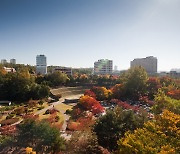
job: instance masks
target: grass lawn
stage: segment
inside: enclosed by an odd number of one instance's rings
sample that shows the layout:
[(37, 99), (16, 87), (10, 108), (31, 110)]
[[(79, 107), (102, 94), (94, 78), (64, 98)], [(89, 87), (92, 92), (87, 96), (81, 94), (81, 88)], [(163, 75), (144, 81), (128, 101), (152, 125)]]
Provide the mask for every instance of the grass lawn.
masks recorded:
[[(38, 107), (41, 107), (41, 105), (37, 105), (35, 108), (34, 110), (33, 108), (33, 113), (35, 114), (38, 110), (39, 112)], [(42, 106), (45, 108), (49, 106), (47, 102), (45, 102)]]
[[(45, 113), (41, 113), (40, 115), (39, 113), (39, 120), (48, 119), (51, 115), (52, 114), (48, 114), (42, 115)], [(57, 116), (58, 115), (60, 119), (57, 123), (65, 122), (64, 121), (64, 117), (62, 113), (61, 112), (57, 112)]]
[(73, 106), (64, 104), (65, 103), (61, 103), (55, 106), (55, 107), (57, 110), (66, 112), (67, 109), (70, 109), (71, 110)]
[[(63, 112), (64, 112), (68, 109), (72, 109), (73, 106), (68, 105), (61, 103), (57, 105), (56, 104), (55, 109), (56, 109), (60, 111), (60, 112), (57, 112), (57, 116), (58, 115), (60, 119), (57, 123), (56, 121), (56, 124), (63, 122), (64, 122), (65, 118), (64, 120), (64, 116), (63, 113), (60, 113)], [(46, 114), (44, 115), (45, 112), (44, 112), (40, 114), (39, 113), (39, 118), (40, 120), (47, 119), (52, 115), (50, 114)]]
[(73, 95), (84, 94), (85, 90), (90, 89), (86, 87), (82, 87), (80, 86), (78, 87), (63, 87), (55, 89), (51, 89), (51, 92), (56, 95), (57, 94), (62, 94), (62, 97), (67, 97), (65, 96)]
[(0, 122), (6, 119), (6, 115), (3, 115), (0, 120)]

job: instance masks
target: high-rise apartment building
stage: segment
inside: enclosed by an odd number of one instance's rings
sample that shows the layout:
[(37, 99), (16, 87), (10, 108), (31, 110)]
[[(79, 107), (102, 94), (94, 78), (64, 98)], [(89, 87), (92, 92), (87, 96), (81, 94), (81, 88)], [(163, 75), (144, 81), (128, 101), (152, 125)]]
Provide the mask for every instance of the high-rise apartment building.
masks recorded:
[(47, 72), (47, 65), (46, 56), (44, 55), (37, 55), (36, 58), (36, 73), (39, 74), (46, 74)]
[(141, 66), (146, 70), (148, 74), (152, 74), (157, 73), (157, 58), (152, 56), (148, 56), (150, 57), (143, 58), (139, 58), (135, 59), (132, 61), (131, 62), (131, 67), (137, 66)]
[(94, 74), (102, 74), (100, 75), (108, 74), (112, 74), (113, 68), (113, 61), (111, 60), (105, 59), (101, 59), (97, 61), (94, 63)]
[(5, 59), (1, 59), (1, 64), (6, 64), (7, 62), (7, 60)]
[(10, 59), (10, 63), (12, 64), (16, 64), (16, 59)]

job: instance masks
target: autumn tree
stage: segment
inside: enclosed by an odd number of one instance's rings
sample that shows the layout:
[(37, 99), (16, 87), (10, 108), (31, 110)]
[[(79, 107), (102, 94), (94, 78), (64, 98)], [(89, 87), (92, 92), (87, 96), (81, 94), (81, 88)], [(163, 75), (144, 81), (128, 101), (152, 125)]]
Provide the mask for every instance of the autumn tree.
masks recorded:
[(155, 103), (152, 109), (153, 109), (153, 112), (157, 114), (161, 113), (164, 109), (168, 109), (168, 110), (178, 114), (180, 114), (180, 100), (177, 100), (167, 96), (162, 89), (159, 89), (159, 90), (156, 96), (155, 97)]
[(123, 84), (117, 84), (111, 88), (112, 92), (112, 94), (113, 98), (117, 99), (121, 99), (125, 94), (125, 89)]
[(18, 70), (18, 73), (24, 78), (30, 79), (31, 78), (28, 68), (22, 68)]
[(128, 153), (152, 153), (150, 154), (156, 153), (160, 154), (167, 153), (180, 153), (180, 130), (179, 132), (180, 126), (180, 115), (177, 115), (167, 110), (164, 110), (162, 114), (162, 115), (157, 116), (155, 121), (153, 121), (145, 123), (143, 128), (136, 129), (133, 133), (131, 132), (127, 132), (125, 133), (125, 137), (121, 138), (118, 142), (118, 149), (117, 153), (121, 154)]
[(114, 151), (117, 147), (117, 140), (124, 136), (125, 132), (129, 130), (130, 131), (132, 131), (136, 129), (137, 128), (142, 127), (144, 122), (146, 118), (143, 117), (143, 116), (135, 114), (132, 110), (123, 110), (120, 108), (116, 108), (113, 112), (113, 110), (108, 111), (105, 116), (100, 117), (94, 127), (94, 131), (96, 134), (97, 135), (99, 144), (105, 148), (106, 148), (112, 151), (113, 149)]
[[(17, 127), (18, 131), (17, 139), (20, 146), (31, 147), (37, 151), (37, 152), (46, 153), (54, 152), (58, 152), (63, 149), (64, 149), (65, 145), (64, 144), (64, 139), (61, 137), (59, 136), (61, 135), (58, 129), (55, 128), (50, 126), (50, 124), (44, 121), (40, 122), (36, 121), (32, 119), (27, 119), (21, 124)], [(22, 142), (25, 141), (27, 142)]]
[(88, 81), (88, 75), (84, 74), (81, 74), (79, 78), (79, 81), (82, 83), (87, 83)]
[(74, 154), (109, 154), (109, 152), (105, 149), (99, 146), (98, 144), (96, 135), (90, 131), (78, 131), (80, 132), (75, 132), (73, 133), (71, 138), (67, 143), (67, 149), (65, 153), (69, 154), (73, 153)]
[(83, 108), (85, 111), (88, 110), (95, 114), (101, 113), (105, 110), (104, 109), (96, 99), (87, 95), (83, 96), (82, 96), (79, 101), (79, 103)]
[(30, 90), (28, 94), (29, 98), (33, 99), (37, 100), (35, 99), (40, 99), (47, 98), (50, 94), (50, 90), (48, 86), (43, 84), (40, 84), (32, 83), (30, 87)]
[(131, 99), (138, 100), (140, 95), (141, 96), (142, 96), (146, 94), (147, 92), (147, 84), (148, 78), (147, 73), (144, 68), (143, 68), (139, 66), (140, 67), (135, 67), (131, 68), (126, 72), (125, 73), (124, 78), (123, 76), (123, 81), (125, 88), (126, 93), (126, 97)]
[(173, 89), (167, 92), (168, 97), (169, 96), (174, 99), (180, 100), (180, 89)]
[(13, 141), (13, 137), (5, 135), (1, 135), (0, 133), (0, 150), (2, 151), (4, 147), (10, 146), (10, 145)]
[(7, 73), (1, 64), (0, 65), (0, 75), (4, 75), (7, 74)]
[(159, 88), (161, 88), (161, 86), (159, 78), (155, 77), (150, 77), (147, 82), (147, 90), (148, 96), (150, 99), (154, 99), (154, 97), (157, 93)]
[(85, 95), (87, 95), (91, 97), (96, 98), (96, 96), (94, 92), (90, 90), (86, 90), (84, 94)]
[(167, 87), (170, 85), (174, 84), (173, 79), (170, 78), (170, 77), (164, 76), (166, 77), (161, 77), (160, 80), (161, 85)]
[(91, 91), (95, 93), (96, 97), (96, 99), (100, 101), (110, 99), (112, 95), (112, 91), (107, 89), (104, 87), (95, 87), (91, 88)]
[(1, 84), (0, 85), (0, 99), (2, 100), (19, 101), (19, 102), (26, 101), (30, 99), (42, 99), (48, 97), (50, 91), (48, 86), (41, 84), (36, 84), (31, 78), (27, 77), (24, 76), (27, 74), (13, 73), (7, 73), (3, 78), (3, 80)]
[(58, 86), (66, 83), (66, 81), (70, 79), (68, 78), (67, 74), (63, 73), (59, 71), (55, 72), (54, 72), (45, 76), (45, 80), (46, 80), (50, 82), (51, 86)]
[(7, 74), (5, 79), (3, 83), (0, 87), (0, 93), (1, 93), (0, 97), (1, 97), (0, 99), (17, 100), (16, 101), (22, 100), (21, 101), (27, 100), (27, 95), (30, 89), (29, 88), (30, 84), (31, 86), (31, 82), (30, 80), (23, 77), (20, 74), (16, 73), (10, 73), (8, 74)]

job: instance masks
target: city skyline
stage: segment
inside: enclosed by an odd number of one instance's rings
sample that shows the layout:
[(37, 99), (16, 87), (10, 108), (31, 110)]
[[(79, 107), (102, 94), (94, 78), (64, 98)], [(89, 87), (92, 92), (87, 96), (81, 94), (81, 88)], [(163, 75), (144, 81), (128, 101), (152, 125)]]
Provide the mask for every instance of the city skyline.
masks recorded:
[(0, 59), (6, 59), (15, 58), (19, 64), (20, 63), (33, 65), (37, 64), (35, 60), (36, 55), (44, 54), (47, 58), (47, 62), (48, 66), (51, 65), (75, 67), (93, 67), (94, 60), (103, 59), (112, 59), (114, 64), (117, 65), (119, 70), (122, 70), (130, 68), (130, 61), (136, 58), (141, 58), (149, 56), (157, 57), (158, 61), (158, 71), (169, 71), (174, 68), (180, 68), (180, 64), (179, 60), (180, 54), (180, 29), (180, 11), (178, 7), (180, 5), (180, 1), (176, 0), (149, 0), (145, 1), (133, 0), (113, 0), (115, 1), (103, 0), (96, 1), (94, 0), (89, 1), (77, 0), (76, 2), (72, 0), (56, 0), (52, 1), (48, 0), (31, 1), (17, 0), (12, 1), (8, 0), (1, 0), (0, 5)]

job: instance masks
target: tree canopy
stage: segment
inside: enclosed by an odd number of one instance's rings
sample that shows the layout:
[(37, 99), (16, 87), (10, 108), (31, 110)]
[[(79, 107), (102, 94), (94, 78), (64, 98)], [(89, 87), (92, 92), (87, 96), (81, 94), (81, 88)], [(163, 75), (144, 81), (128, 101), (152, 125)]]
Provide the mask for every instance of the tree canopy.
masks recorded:
[(162, 115), (157, 116), (155, 121), (153, 121), (145, 123), (143, 128), (136, 129), (133, 133), (131, 132), (127, 132), (125, 133), (125, 137), (121, 138), (118, 142), (118, 152), (119, 154), (130, 153), (146, 153), (150, 154), (161, 153), (161, 154), (166, 153), (180, 153), (180, 115), (177, 115), (167, 110), (164, 110), (162, 114)]
[[(29, 147), (27, 146), (33, 147), (36, 151), (41, 152), (46, 152), (44, 153), (51, 152), (60, 152), (58, 151), (65, 149), (64, 140), (61, 136), (60, 138), (60, 133), (58, 129), (55, 128), (50, 126), (50, 124), (44, 121), (39, 122), (32, 119), (28, 119), (18, 126), (18, 134), (17, 138), (19, 142), (20, 143), (24, 145), (22, 146)], [(26, 141), (27, 142), (22, 142), (22, 141)]]
[(140, 67), (135, 67), (131, 68), (126, 72), (125, 73), (122, 80), (124, 84), (125, 88), (126, 97), (129, 98), (136, 100), (138, 100), (138, 98), (142, 95), (146, 94), (147, 92), (147, 84), (148, 78), (147, 73), (144, 68)]
[(130, 131), (132, 131), (136, 129), (137, 128), (142, 127), (145, 119), (143, 116), (135, 114), (133, 111), (129, 110), (122, 110), (121, 108), (117, 108), (114, 110), (109, 110), (104, 116), (100, 117), (94, 127), (94, 130), (98, 138), (98, 141), (100, 145), (110, 150), (115, 150), (117, 147), (117, 140), (124, 136), (125, 132), (129, 130)]

